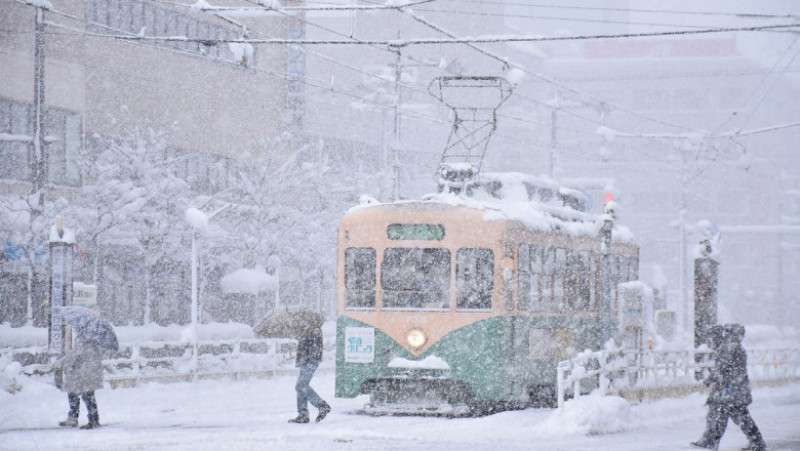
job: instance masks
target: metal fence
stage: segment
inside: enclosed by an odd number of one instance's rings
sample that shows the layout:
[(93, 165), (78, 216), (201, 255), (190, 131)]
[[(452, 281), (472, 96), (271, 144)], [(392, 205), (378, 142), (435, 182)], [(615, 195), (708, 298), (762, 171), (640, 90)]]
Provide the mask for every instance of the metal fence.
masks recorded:
[[(652, 399), (667, 396), (673, 396), (703, 390), (703, 373), (713, 365), (708, 352), (670, 350), (658, 351), (619, 350), (586, 351), (569, 360), (559, 362), (557, 369), (557, 390), (558, 408), (563, 407), (567, 396), (577, 397), (596, 390), (601, 394), (616, 394), (632, 400)], [(748, 351), (748, 376), (755, 385), (783, 383), (800, 379), (800, 348), (785, 349), (757, 349)]]
[[(105, 380), (112, 388), (136, 386), (139, 382), (156, 381), (189, 381), (213, 378), (224, 378), (267, 377), (296, 371), (294, 361), (297, 342), (292, 339), (235, 339), (227, 340), (198, 341), (196, 359), (193, 342), (177, 341), (153, 341), (130, 343), (120, 343), (119, 351), (109, 358), (104, 360)], [(51, 371), (49, 363), (57, 358), (47, 347), (8, 348), (0, 350), (0, 355), (10, 354), (12, 360), (20, 363), (24, 374), (46, 374)], [(333, 367), (333, 359), (325, 359), (320, 368)]]

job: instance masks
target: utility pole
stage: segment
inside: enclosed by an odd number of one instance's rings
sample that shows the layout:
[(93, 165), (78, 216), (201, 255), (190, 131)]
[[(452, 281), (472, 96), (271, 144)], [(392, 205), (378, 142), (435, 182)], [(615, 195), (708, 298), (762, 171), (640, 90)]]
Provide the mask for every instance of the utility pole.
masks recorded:
[[(33, 132), (32, 140), (33, 148), (33, 158), (31, 158), (31, 223), (39, 223), (44, 211), (44, 190), (47, 179), (47, 156), (45, 147), (44, 100), (45, 88), (44, 65), (44, 16), (45, 6), (36, 6), (34, 41), (34, 55)], [(49, 326), (49, 315), (45, 304), (47, 297), (46, 282), (36, 269), (34, 252), (32, 248), (27, 250), (30, 260), (30, 265), (28, 271), (27, 308), (27, 324), (39, 327)]]
[[(399, 183), (400, 173), (399, 158), (400, 136), (400, 120), (401, 84), (402, 71), (401, 60), (401, 49), (395, 49), (396, 55), (395, 69), (394, 112), (393, 140), (392, 147), (392, 166), (394, 179), (393, 182), (393, 201), (399, 201)], [(400, 38), (400, 34), (398, 31), (398, 41)]]
[(44, 110), (44, 96), (45, 92), (44, 75), (44, 8), (39, 5), (36, 9), (34, 59), (34, 106), (33, 139), (34, 156), (33, 161), (33, 179), (32, 194), (38, 195), (37, 205), (34, 210), (35, 214), (42, 214), (44, 202), (42, 191), (46, 181), (46, 163), (47, 159), (45, 149)]

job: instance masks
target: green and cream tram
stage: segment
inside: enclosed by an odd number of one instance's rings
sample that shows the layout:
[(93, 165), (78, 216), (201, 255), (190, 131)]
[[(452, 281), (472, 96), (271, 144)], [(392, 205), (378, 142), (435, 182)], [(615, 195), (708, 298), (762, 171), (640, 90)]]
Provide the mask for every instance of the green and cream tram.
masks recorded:
[[(464, 197), (440, 194), (426, 200), (368, 204), (353, 208), (341, 219), (338, 234), (336, 397), (371, 396), (365, 410), (377, 413), (440, 413), (457, 415), (511, 407), (553, 403), (557, 362), (580, 350), (601, 348), (602, 239), (599, 233), (602, 218), (583, 212), (586, 199), (581, 193), (543, 183), (531, 176), (486, 176), (480, 196)], [(638, 250), (621, 228), (616, 227), (609, 257), (611, 287), (638, 277)], [(609, 318), (616, 319), (619, 305), (616, 290), (611, 289)], [(523, 193), (524, 199), (506, 199), (513, 190)]]

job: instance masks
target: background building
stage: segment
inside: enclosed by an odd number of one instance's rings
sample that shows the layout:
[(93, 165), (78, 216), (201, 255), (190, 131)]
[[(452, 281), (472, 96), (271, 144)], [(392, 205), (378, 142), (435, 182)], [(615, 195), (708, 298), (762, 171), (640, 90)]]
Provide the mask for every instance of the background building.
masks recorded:
[[(403, 7), (402, 3), (213, 1), (183, 5), (149, 0), (57, 2), (44, 14), (44, 94), (48, 198), (89, 202), (88, 185), (107, 186), (93, 161), (122, 142), (141, 141), (148, 150), (150, 191), (164, 191), (166, 199), (154, 200), (146, 218), (116, 216), (113, 230), (83, 241), (82, 279), (99, 281), (103, 309), (118, 322), (181, 322), (187, 318), (189, 232), (177, 222), (188, 205), (212, 211), (227, 204), (237, 205), (216, 220), (223, 231), (203, 238), (203, 299), (208, 300), (204, 320), (231, 319), (219, 279), (240, 268), (266, 267), (271, 255), (281, 263), (269, 269), (281, 282), (276, 302), (307, 304), (332, 314), (335, 220), (364, 193), (384, 201), (419, 197), (437, 189), (434, 174), (452, 126), (452, 111), (427, 92), (435, 77), (456, 75), (503, 76), (514, 91), (497, 111), (497, 125), (482, 166), (485, 171), (515, 171), (547, 176), (590, 192), (594, 212), (602, 211), (604, 194), (614, 194), (621, 221), (631, 229), (641, 247), (641, 278), (665, 295), (667, 306), (690, 318), (692, 248), (703, 238), (699, 222), (710, 221), (720, 233), (720, 320), (792, 325), (800, 315), (798, 296), (800, 189), (794, 146), (800, 132), (796, 117), (798, 39), (790, 32), (798, 14), (792, 1), (774, 0), (760, 6), (756, 17), (751, 2), (713, 2), (698, 6), (678, 1), (458, 2), (444, 0)], [(0, 144), (4, 158), (0, 164), (0, 195), (19, 202), (31, 192), (36, 7), (19, 0), (0, 0), (0, 109)], [(35, 286), (36, 245), (44, 225), (10, 216), (0, 220), (0, 239), (6, 244), (0, 321), (25, 322), (36, 304), (21, 310), (19, 300)], [(72, 209), (76, 223), (95, 213), (86, 206)], [(172, 181), (189, 184), (189, 191), (172, 191)], [(98, 218), (79, 238), (100, 230)], [(719, 33), (714, 28), (752, 30)]]

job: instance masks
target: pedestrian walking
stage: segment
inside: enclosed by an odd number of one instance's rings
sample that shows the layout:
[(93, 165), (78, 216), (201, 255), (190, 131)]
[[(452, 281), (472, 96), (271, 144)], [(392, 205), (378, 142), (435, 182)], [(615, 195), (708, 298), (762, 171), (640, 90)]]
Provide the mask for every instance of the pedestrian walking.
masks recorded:
[(751, 451), (766, 451), (767, 447), (759, 430), (749, 412), (748, 406), (753, 402), (747, 372), (747, 355), (742, 343), (746, 329), (740, 324), (728, 324), (723, 326), (713, 326), (710, 331), (712, 351), (714, 352), (715, 364), (705, 382), (712, 388), (707, 401), (709, 411), (707, 417), (705, 432), (699, 441), (690, 443), (696, 448), (717, 449), (726, 428), (729, 418), (738, 426), (747, 437), (749, 444), (745, 449)]
[(322, 359), (323, 347), (322, 329), (317, 327), (299, 338), (296, 359), (296, 365), (299, 369), (299, 373), (295, 388), (297, 393), (297, 417), (288, 421), (294, 423), (309, 423), (308, 403), (319, 409), (316, 419), (316, 423), (322, 421), (332, 409), (310, 386), (310, 382)]
[(56, 385), (63, 391), (67, 392), (69, 408), (67, 419), (58, 424), (63, 427), (77, 427), (79, 423), (80, 401), (82, 398), (88, 412), (88, 423), (82, 426), (81, 429), (93, 429), (100, 426), (98, 409), (94, 391), (103, 387), (103, 367), (102, 363), (103, 351), (96, 345), (80, 334), (76, 334), (73, 346), (65, 355), (55, 361), (53, 367), (56, 371)]

